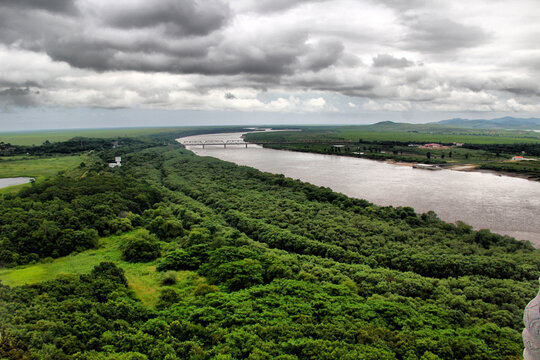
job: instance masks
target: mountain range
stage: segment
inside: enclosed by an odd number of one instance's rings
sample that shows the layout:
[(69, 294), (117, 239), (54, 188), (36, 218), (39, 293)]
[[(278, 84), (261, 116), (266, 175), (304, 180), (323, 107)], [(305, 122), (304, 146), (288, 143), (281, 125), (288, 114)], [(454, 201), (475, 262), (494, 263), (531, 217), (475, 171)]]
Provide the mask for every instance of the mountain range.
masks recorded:
[(477, 119), (472, 120), (470, 119), (456, 118), (430, 123), (433, 124), (438, 124), (464, 128), (493, 129), (529, 130), (540, 130), (540, 118), (525, 118), (503, 117), (489, 120), (485, 119)]

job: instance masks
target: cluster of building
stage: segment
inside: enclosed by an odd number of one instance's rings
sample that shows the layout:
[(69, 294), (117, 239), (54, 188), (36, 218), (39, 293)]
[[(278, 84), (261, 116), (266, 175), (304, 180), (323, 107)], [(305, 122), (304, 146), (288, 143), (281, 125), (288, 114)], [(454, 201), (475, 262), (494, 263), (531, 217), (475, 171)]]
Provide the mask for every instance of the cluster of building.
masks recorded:
[(455, 147), (462, 147), (464, 143), (458, 143), (454, 142), (451, 146), (444, 145), (436, 143), (418, 144), (410, 144), (407, 146), (412, 147), (416, 147), (426, 149), (449, 149)]
[(115, 157), (115, 161), (114, 163), (110, 163), (108, 164), (110, 168), (115, 168), (113, 167), (121, 166), (121, 158), (122, 157), (119, 156)]
[(534, 161), (539, 159), (527, 158), (526, 158), (522, 156), (514, 156), (513, 155), (512, 160), (517, 161)]

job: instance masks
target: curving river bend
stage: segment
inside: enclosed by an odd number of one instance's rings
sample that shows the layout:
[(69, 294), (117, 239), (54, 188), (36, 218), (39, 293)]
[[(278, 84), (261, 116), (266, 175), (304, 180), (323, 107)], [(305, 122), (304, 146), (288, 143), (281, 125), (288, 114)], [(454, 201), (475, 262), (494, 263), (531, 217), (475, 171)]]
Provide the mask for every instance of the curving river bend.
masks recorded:
[[(243, 146), (229, 146), (225, 149), (221, 146), (187, 146), (191, 151), (201, 156), (210, 156), (241, 165), (253, 167), (262, 171), (281, 174), (320, 186), (324, 186), (352, 197), (365, 199), (378, 205), (411, 206), (419, 213), (434, 210), (442, 220), (449, 222), (461, 220), (477, 229), (486, 228), (496, 233), (509, 235), (521, 240), (530, 240), (536, 247), (540, 247), (540, 182), (489, 173), (446, 170), (434, 171), (415, 169), (409, 166), (400, 166), (377, 161), (350, 157), (317, 154), (268, 149), (250, 143), (247, 149)], [(190, 140), (213, 140), (217, 139), (234, 140), (240, 139), (243, 133), (197, 135), (178, 139), (180, 143)]]

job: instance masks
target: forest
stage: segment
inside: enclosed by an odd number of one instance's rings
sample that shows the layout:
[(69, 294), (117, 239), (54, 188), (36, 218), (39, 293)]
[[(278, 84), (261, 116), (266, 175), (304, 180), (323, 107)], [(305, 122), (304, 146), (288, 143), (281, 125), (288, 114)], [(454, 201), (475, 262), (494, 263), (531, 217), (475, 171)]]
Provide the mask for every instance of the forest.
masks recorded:
[[(132, 141), (129, 146), (97, 148), (87, 155), (95, 159), (75, 172), (66, 172), (0, 198), (0, 268), (14, 275), (33, 265), (59, 262), (65, 257), (103, 248), (112, 236), (123, 261), (96, 260), (96, 267), (85, 273), (67, 272), (43, 281), (14, 286), (0, 283), (0, 358), (15, 359), (347, 359), (519, 359), (522, 352), (521, 332), (523, 308), (537, 294), (540, 274), (540, 254), (530, 244), (483, 230), (475, 231), (466, 223), (449, 224), (440, 220), (434, 212), (419, 214), (409, 207), (382, 207), (310, 184), (207, 157), (199, 157), (171, 141), (174, 137), (162, 135), (158, 138)], [(139, 287), (127, 280), (127, 263), (158, 276), (155, 305), (141, 301)], [(105, 163), (121, 154), (122, 167), (111, 169)]]

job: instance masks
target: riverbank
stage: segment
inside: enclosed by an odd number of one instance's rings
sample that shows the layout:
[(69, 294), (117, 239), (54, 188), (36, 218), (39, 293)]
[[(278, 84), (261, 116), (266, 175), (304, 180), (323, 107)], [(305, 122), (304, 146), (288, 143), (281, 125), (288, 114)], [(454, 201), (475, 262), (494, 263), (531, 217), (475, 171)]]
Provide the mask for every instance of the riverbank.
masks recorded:
[[(266, 147), (274, 149), (366, 158), (374, 160), (389, 161), (393, 160), (397, 163), (422, 163), (439, 165), (445, 168), (462, 171), (492, 170), (498, 174), (538, 181), (540, 177), (540, 138), (533, 132), (527, 134), (526, 138), (515, 132), (482, 133), (469, 133), (463, 129), (452, 129), (411, 127), (404, 124), (382, 123), (372, 126), (346, 127), (305, 127), (302, 132), (273, 134), (247, 134), (246, 140), (253, 143), (262, 144)], [(511, 161), (520, 155), (536, 161)]]
[[(355, 198), (365, 199), (379, 206), (395, 206), (412, 207), (419, 214), (433, 210), (441, 220), (452, 223), (463, 221), (476, 229), (489, 229), (495, 233), (508, 235), (520, 240), (530, 240), (536, 247), (540, 247), (540, 226), (528, 220), (534, 218), (540, 210), (540, 183), (513, 176), (497, 176), (478, 170), (466, 163), (459, 164), (461, 170), (451, 171), (444, 166), (442, 171), (423, 171), (411, 168), (413, 163), (405, 162), (374, 161), (360, 157), (298, 151), (278, 150), (251, 144), (247, 149), (243, 146), (208, 146), (204, 149), (200, 146), (188, 147), (197, 155), (214, 157), (240, 165), (253, 167), (259, 170), (305, 181), (318, 186), (328, 187), (333, 190)], [(230, 140), (237, 140), (243, 133), (221, 134), (219, 139)], [(207, 135), (207, 140), (216, 139), (211, 135)], [(197, 140), (205, 140), (199, 136)]]
[[(523, 173), (516, 172), (485, 169), (480, 168), (482, 164), (473, 164), (469, 163), (461, 164), (442, 163), (444, 164), (436, 164), (444, 169), (463, 172), (475, 172), (499, 175), (500, 176), (507, 176), (538, 182), (540, 182), (540, 177)], [(253, 144), (261, 146), (265, 148), (284, 151), (289, 151), (307, 153), (329, 155), (352, 158), (359, 158), (393, 165), (402, 166), (413, 167), (414, 164), (418, 164), (419, 162), (398, 161), (391, 159), (375, 159), (370, 157), (362, 156), (357, 154), (339, 153), (326, 154), (326, 153), (318, 151), (310, 151), (309, 149), (281, 148), (256, 144), (257, 143), (251, 143)]]
[[(486, 169), (481, 169), (479, 166), (481, 165), (469, 164), (456, 164), (454, 165), (440, 166), (444, 169), (456, 171), (469, 172), (476, 172), (483, 173), (492, 174), (500, 176), (507, 176), (529, 180), (536, 181), (540, 181), (540, 178), (535, 177), (520, 173), (499, 171)], [(393, 165), (413, 167), (415, 163), (411, 162), (396, 162), (391, 160), (385, 162)]]

